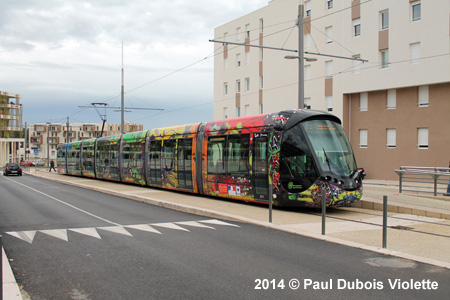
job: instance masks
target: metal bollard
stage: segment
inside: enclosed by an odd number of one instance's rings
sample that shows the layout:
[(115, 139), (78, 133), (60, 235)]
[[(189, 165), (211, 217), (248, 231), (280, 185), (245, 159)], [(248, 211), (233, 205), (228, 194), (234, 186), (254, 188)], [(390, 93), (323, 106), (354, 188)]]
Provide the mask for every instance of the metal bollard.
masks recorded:
[(2, 240), (2, 236), (0, 233), (0, 253), (1, 251), (0, 258), (0, 300), (3, 300), (3, 247)]
[(325, 235), (325, 231), (326, 209), (326, 191), (323, 186), (322, 189), (322, 235)]
[(385, 248), (387, 247), (387, 208), (388, 198), (387, 196), (383, 196), (383, 230), (382, 243), (382, 247)]

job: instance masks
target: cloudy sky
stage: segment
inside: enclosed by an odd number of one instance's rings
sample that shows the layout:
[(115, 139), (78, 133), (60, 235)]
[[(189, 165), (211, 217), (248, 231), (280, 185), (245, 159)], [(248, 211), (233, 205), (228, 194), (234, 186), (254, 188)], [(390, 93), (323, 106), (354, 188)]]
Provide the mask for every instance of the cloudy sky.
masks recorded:
[[(122, 54), (122, 41), (125, 73), (125, 106), (139, 108), (161, 108), (164, 112), (148, 110), (133, 110), (125, 114), (125, 122), (144, 124), (144, 128), (149, 128), (212, 120), (213, 84), (213, 44), (207, 41), (213, 38), (214, 28), (267, 5), (268, 0), (197, 0), (193, 1), (183, 0), (2, 0), (0, 6), (0, 90), (15, 94), (21, 94), (24, 108), (23, 121), (29, 124), (48, 121), (64, 123), (69, 115), (71, 123), (86, 122), (102, 122), (94, 108), (79, 108), (98, 102), (106, 103), (110, 106), (120, 106)], [(107, 123), (120, 123), (120, 113), (110, 108), (107, 112)]]

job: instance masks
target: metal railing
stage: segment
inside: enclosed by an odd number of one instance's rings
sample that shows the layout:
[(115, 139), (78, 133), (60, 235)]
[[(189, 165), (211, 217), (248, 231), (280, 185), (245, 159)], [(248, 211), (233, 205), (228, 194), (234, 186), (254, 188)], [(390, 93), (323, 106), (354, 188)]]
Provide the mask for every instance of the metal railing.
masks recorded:
[[(393, 170), (399, 175), (399, 192), (408, 191), (428, 193), (433, 193), (435, 197), (439, 194), (447, 194), (447, 190), (450, 183), (450, 168), (432, 167), (401, 166), (400, 169)], [(405, 183), (413, 183), (413, 185), (405, 185)], [(413, 187), (411, 189), (407, 187)]]

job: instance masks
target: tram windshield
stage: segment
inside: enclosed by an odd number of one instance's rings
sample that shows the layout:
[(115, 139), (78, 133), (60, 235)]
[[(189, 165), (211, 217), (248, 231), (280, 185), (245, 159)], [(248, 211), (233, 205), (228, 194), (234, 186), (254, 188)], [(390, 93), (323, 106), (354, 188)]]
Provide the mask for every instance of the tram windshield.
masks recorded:
[(352, 175), (356, 171), (357, 167), (352, 149), (342, 127), (337, 123), (327, 120), (314, 120), (302, 123), (304, 130), (312, 145), (314, 151), (318, 159), (320, 166), (323, 171), (328, 171), (334, 174), (347, 177)]

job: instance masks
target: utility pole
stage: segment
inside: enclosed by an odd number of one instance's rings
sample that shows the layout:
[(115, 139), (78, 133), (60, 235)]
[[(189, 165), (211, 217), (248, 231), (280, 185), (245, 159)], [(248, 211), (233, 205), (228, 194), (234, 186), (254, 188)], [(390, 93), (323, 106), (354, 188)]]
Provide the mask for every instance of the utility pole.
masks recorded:
[(122, 42), (122, 66), (121, 73), (122, 77), (121, 94), (121, 134), (124, 134), (124, 69), (123, 64), (124, 66), (123, 59), (123, 40)]
[(304, 109), (304, 11), (303, 4), (299, 4), (298, 9), (298, 35), (299, 33), (298, 42), (298, 53), (299, 57), (298, 62), (299, 65), (298, 70), (298, 109)]
[(68, 115), (66, 125), (67, 129), (66, 136), (66, 143), (69, 143), (69, 117)]

